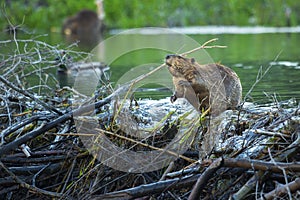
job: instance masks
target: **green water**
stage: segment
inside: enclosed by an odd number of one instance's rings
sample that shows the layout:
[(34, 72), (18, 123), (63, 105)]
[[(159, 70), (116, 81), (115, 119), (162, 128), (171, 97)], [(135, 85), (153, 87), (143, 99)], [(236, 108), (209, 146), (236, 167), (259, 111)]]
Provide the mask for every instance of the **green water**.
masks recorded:
[[(220, 39), (212, 44), (225, 45), (228, 47), (224, 49), (219, 48), (207, 49), (206, 53), (201, 51), (187, 56), (190, 57), (195, 57), (198, 62), (204, 64), (210, 62), (219, 62), (234, 69), (239, 76), (243, 87), (243, 95), (247, 93), (256, 81), (260, 68), (262, 73), (272, 64), (271, 68), (262, 79), (254, 88), (247, 100), (259, 103), (272, 101), (276, 99), (279, 101), (289, 99), (293, 97), (300, 100), (300, 54), (299, 47), (300, 33), (284, 34), (272, 34), (239, 34), (209, 35), (188, 35), (193, 39), (201, 44), (215, 37)], [(127, 72), (134, 67), (148, 63), (156, 63), (152, 65), (148, 64), (149, 71), (162, 63), (165, 56), (169, 53), (179, 53), (186, 52), (194, 47), (187, 41), (177, 41), (183, 38), (170, 35), (148, 35), (144, 36), (138, 35), (128, 35), (123, 37), (124, 43), (118, 42), (112, 48), (108, 47), (107, 51), (113, 52), (121, 46), (139, 46), (137, 44), (142, 43), (146, 40), (155, 47), (156, 43), (161, 44), (167, 49), (170, 43), (173, 43), (171, 49), (175, 47), (175, 51), (171, 52), (154, 48), (146, 49), (141, 49), (129, 52), (119, 57), (111, 63), (112, 77), (112, 81), (117, 82)], [(162, 72), (161, 75), (154, 80), (160, 83), (167, 79), (171, 82), (171, 76), (166, 72)], [(152, 98), (164, 96), (166, 93), (150, 92), (147, 95)], [(138, 69), (131, 72), (132, 78), (136, 77)], [(171, 91), (167, 94), (171, 95)]]
[[(97, 60), (107, 62), (110, 66), (111, 81), (113, 84), (126, 82), (150, 71), (164, 62), (164, 58), (167, 54), (182, 53), (194, 48), (213, 38), (219, 38), (217, 42), (212, 43), (211, 45), (226, 45), (228, 48), (215, 48), (198, 51), (187, 56), (194, 57), (199, 63), (203, 64), (211, 62), (219, 62), (234, 69), (239, 76), (243, 87), (244, 96), (255, 82), (260, 68), (261, 68), (263, 73), (272, 63), (272, 67), (255, 87), (247, 100), (259, 103), (262, 102), (273, 101), (274, 96), (278, 101), (289, 99), (293, 97), (299, 101), (300, 97), (300, 53), (299, 49), (300, 33), (272, 33), (268, 34), (237, 34), (207, 35), (194, 35), (182, 36), (166, 34), (146, 35), (136, 34), (124, 35), (118, 38), (107, 35), (104, 41), (112, 40), (109, 42), (104, 42), (92, 52), (96, 54)], [(141, 88), (168, 88), (161, 91), (145, 91), (137, 97), (147, 97), (156, 99), (171, 95), (172, 86), (171, 77), (166, 68), (165, 68), (140, 85)], [(51, 34), (39, 39), (54, 45), (59, 44), (64, 46), (64, 39), (58, 34)], [(62, 85), (68, 84), (72, 86), (75, 77), (67, 77), (60, 79), (64, 81)], [(3, 45), (1, 50), (3, 53)]]

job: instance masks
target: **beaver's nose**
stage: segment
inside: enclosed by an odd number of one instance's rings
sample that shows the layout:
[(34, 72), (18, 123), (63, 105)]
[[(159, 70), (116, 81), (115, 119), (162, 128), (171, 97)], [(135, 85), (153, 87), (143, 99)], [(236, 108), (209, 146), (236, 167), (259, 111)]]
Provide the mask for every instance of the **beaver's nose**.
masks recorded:
[(167, 60), (174, 56), (173, 54), (170, 54), (166, 56), (165, 59)]

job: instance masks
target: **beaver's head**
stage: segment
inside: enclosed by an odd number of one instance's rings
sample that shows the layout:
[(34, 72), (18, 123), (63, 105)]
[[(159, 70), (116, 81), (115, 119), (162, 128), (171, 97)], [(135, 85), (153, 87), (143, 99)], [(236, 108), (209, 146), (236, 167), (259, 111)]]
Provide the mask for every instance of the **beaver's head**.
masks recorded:
[(194, 65), (195, 63), (195, 59), (193, 58), (188, 58), (177, 55), (167, 55), (165, 58), (165, 62), (171, 74), (176, 77), (186, 77), (188, 72), (191, 70), (192, 70), (196, 67)]

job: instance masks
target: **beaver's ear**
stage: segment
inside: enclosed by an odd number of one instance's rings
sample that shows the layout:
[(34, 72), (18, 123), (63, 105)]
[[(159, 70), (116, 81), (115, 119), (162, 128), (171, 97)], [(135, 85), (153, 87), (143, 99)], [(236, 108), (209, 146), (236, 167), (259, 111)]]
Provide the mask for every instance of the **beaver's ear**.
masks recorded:
[(191, 58), (191, 62), (194, 63), (195, 63), (195, 59), (193, 58)]

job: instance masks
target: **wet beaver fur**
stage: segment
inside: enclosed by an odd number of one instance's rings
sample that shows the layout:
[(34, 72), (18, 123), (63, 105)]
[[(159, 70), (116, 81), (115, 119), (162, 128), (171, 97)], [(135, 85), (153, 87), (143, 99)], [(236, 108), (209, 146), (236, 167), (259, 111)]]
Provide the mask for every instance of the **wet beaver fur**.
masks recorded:
[(204, 109), (208, 109), (213, 103), (212, 99), (215, 100), (214, 108), (218, 107), (222, 110), (229, 109), (235, 109), (240, 103), (242, 95), (242, 88), (239, 77), (237, 75), (232, 69), (217, 63), (201, 65), (196, 62), (194, 58), (188, 58), (177, 55), (166, 55), (165, 61), (169, 71), (173, 77), (173, 83), (175, 87), (175, 91), (171, 99), (171, 103), (175, 102), (177, 98), (185, 98), (194, 106), (196, 110), (201, 111)]

